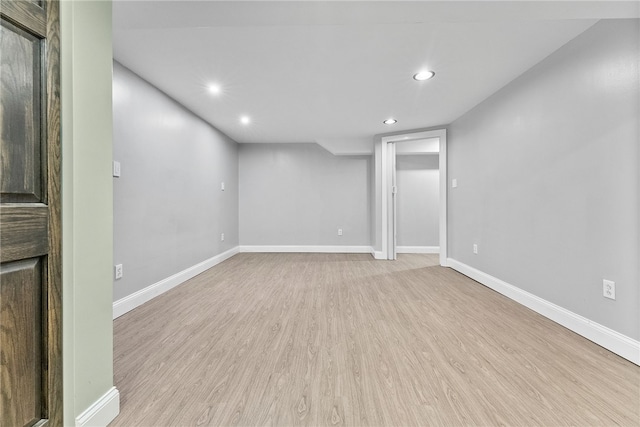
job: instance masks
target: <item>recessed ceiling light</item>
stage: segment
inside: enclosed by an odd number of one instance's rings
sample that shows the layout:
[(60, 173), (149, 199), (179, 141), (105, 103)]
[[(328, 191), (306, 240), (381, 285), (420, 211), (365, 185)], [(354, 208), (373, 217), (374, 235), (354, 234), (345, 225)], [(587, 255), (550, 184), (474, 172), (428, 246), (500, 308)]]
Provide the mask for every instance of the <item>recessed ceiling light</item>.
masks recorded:
[(414, 79), (418, 81), (422, 81), (430, 79), (435, 76), (435, 72), (431, 71), (420, 71), (413, 76), (413, 80)]
[(241, 116), (240, 121), (242, 124), (246, 125), (250, 123), (250, 118), (247, 116)]
[(216, 94), (220, 94), (221, 90), (221, 87), (217, 84), (210, 84), (208, 87), (208, 91), (213, 94), (218, 95)]
[(397, 123), (397, 120), (392, 118), (390, 118), (385, 120), (384, 119), (383, 123), (389, 125)]

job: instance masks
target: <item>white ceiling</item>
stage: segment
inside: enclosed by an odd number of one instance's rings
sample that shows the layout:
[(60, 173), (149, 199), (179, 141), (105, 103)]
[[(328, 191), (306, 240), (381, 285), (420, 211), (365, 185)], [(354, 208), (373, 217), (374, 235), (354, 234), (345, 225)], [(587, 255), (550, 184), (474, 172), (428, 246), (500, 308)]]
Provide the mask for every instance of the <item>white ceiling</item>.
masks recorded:
[[(376, 134), (448, 124), (460, 116), (595, 23), (598, 18), (639, 17), (638, 2), (456, 2), (422, 2), (374, 1), (340, 2), (148, 1), (116, 1), (113, 6), (114, 58), (156, 86), (238, 142), (325, 142), (335, 144), (370, 140)], [(422, 68), (436, 71), (436, 78), (425, 82), (415, 82), (411, 76)], [(220, 83), (223, 92), (215, 97), (206, 90), (210, 82)], [(249, 115), (253, 121), (247, 126), (239, 123), (240, 115)], [(399, 122), (392, 126), (381, 124), (388, 117), (395, 117)]]

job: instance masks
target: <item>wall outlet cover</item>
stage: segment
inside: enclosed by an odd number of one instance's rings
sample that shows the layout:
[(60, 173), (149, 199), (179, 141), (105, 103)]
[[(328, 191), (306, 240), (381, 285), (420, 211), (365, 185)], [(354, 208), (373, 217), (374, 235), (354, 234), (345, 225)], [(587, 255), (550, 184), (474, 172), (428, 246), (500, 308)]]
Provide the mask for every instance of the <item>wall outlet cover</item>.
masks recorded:
[(615, 282), (609, 280), (603, 279), (603, 296), (610, 299), (614, 300), (616, 299), (615, 290)]

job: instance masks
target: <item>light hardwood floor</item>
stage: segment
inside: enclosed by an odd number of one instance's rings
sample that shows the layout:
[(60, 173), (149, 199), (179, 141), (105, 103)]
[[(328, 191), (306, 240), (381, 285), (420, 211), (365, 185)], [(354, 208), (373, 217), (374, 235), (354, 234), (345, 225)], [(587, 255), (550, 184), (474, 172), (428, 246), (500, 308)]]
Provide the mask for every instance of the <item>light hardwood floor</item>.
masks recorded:
[(640, 367), (635, 365), (452, 270), (439, 267), (434, 255), (400, 255), (397, 262), (376, 261), (366, 254), (240, 254), (115, 320), (115, 382), (121, 394), (121, 412), (111, 426), (288, 425), (454, 426), (463, 425), (640, 425)]

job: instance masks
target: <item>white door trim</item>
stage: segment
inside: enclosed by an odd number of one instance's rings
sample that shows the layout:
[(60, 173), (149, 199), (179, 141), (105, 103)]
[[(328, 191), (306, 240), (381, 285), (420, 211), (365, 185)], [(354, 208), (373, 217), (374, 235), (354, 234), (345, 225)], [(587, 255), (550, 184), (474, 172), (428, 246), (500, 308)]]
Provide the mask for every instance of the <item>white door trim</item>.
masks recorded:
[(393, 254), (390, 248), (391, 242), (389, 237), (390, 221), (394, 219), (389, 213), (391, 198), (391, 187), (390, 183), (391, 167), (389, 149), (388, 144), (398, 142), (430, 138), (439, 138), (439, 176), (440, 180), (439, 211), (439, 231), (440, 265), (447, 266), (447, 136), (446, 129), (435, 130), (416, 132), (409, 132), (402, 134), (390, 136), (385, 136), (381, 137), (382, 145), (380, 152), (381, 156), (381, 219), (382, 259), (388, 259)]
[(388, 225), (387, 230), (388, 236), (387, 243), (388, 241), (387, 260), (397, 260), (396, 251), (396, 229), (395, 225), (397, 212), (397, 195), (393, 192), (396, 185), (396, 149), (395, 141), (391, 141), (386, 144), (386, 148), (388, 151), (387, 159), (389, 163), (387, 171), (388, 170), (389, 201), (387, 209), (388, 215)]

